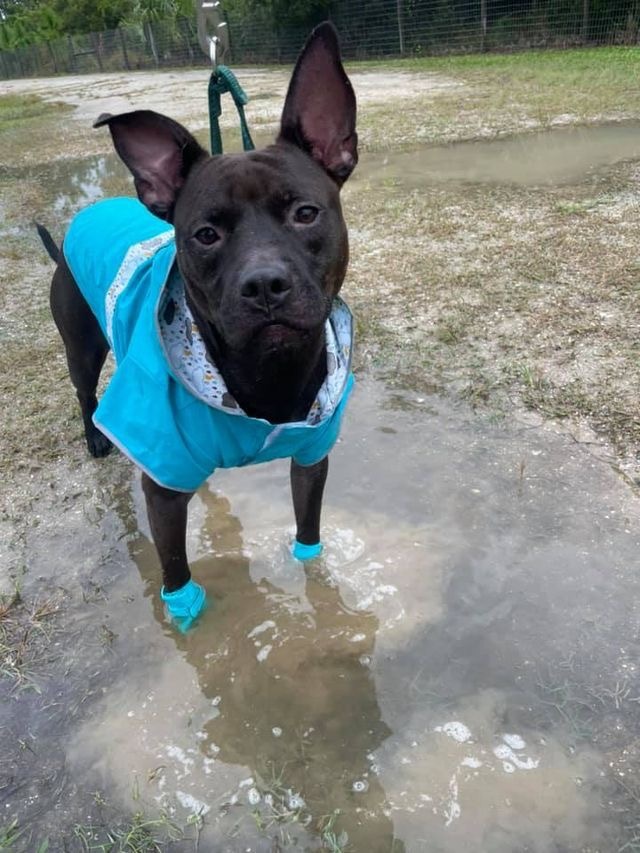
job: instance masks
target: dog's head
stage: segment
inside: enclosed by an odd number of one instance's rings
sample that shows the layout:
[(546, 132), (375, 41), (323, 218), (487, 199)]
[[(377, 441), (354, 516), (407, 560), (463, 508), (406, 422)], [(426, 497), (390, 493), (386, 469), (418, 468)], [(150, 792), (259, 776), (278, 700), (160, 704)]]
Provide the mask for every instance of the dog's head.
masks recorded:
[(207, 345), (220, 352), (254, 352), (261, 358), (267, 351), (306, 349), (310, 338), (322, 336), (332, 300), (341, 287), (348, 261), (347, 233), (340, 206), (339, 190), (357, 163), (356, 109), (354, 92), (341, 64), (337, 37), (332, 26), (324, 23), (311, 34), (296, 64), (288, 90), (276, 143), (262, 150), (233, 155), (210, 156), (184, 127), (171, 119), (151, 111), (138, 111), (116, 116), (101, 116), (95, 126), (109, 125), (116, 150), (133, 175), (139, 199), (155, 214), (175, 226), (178, 264), (183, 275), (190, 303), (204, 329)]

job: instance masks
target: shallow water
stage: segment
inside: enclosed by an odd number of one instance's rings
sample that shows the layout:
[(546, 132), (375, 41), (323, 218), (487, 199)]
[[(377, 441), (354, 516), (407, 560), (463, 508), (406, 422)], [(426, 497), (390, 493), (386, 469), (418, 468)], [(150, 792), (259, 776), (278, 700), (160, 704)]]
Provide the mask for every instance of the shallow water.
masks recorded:
[[(42, 701), (72, 708), (37, 737), (39, 753), (51, 741), (48, 769), (56, 785), (25, 778), (19, 810), (34, 830), (65, 833), (76, 820), (95, 819), (95, 807), (73, 796), (97, 790), (124, 810), (163, 805), (183, 822), (193, 810), (205, 814), (201, 850), (270, 850), (274, 839), (289, 849), (318, 849), (330, 816), (338, 809), (334, 830), (357, 851), (543, 851), (612, 850), (630, 817), (616, 787), (607, 751), (613, 743), (637, 736), (637, 704), (606, 699), (623, 679), (637, 696), (638, 504), (610, 468), (566, 437), (524, 427), (504, 430), (455, 409), (365, 379), (358, 387), (343, 438), (333, 453), (324, 522), (325, 558), (305, 568), (287, 555), (291, 526), (286, 463), (218, 473), (193, 501), (188, 539), (194, 575), (207, 588), (212, 604), (194, 631), (182, 636), (166, 623), (159, 598), (160, 574), (146, 528), (138, 476), (123, 462), (120, 488), (99, 490), (33, 533), (29, 548), (32, 573), (58, 566), (57, 584), (93, 590), (69, 617), (67, 668), (80, 667), (85, 692), (56, 684)], [(109, 644), (89, 640), (91, 624), (108, 632)]]
[(415, 188), (448, 181), (530, 186), (572, 184), (589, 177), (597, 170), (621, 161), (640, 158), (640, 125), (637, 121), (555, 129), (516, 135), (500, 139), (460, 142), (447, 145), (424, 146), (415, 151), (365, 155), (362, 159), (355, 179), (369, 178), (397, 182), (406, 187)]
[[(496, 139), (423, 146), (417, 150), (391, 153), (363, 153), (353, 179), (353, 187), (361, 181), (373, 181), (391, 189), (396, 185), (412, 189), (445, 182), (526, 186), (574, 184), (593, 177), (601, 170), (625, 160), (640, 159), (640, 123), (625, 122), (578, 127), (563, 128)], [(41, 170), (32, 168), (0, 171), (0, 179), (4, 182), (19, 181), (26, 177), (40, 182), (47, 199), (47, 206), (37, 213), (42, 220), (66, 223), (77, 210), (106, 196), (132, 193), (131, 177), (115, 154), (83, 158), (62, 159), (49, 164)], [(271, 136), (258, 135), (255, 142), (266, 145), (272, 141)], [(227, 150), (238, 150), (238, 143), (234, 140)], [(200, 143), (207, 145), (205, 134), (199, 134)]]

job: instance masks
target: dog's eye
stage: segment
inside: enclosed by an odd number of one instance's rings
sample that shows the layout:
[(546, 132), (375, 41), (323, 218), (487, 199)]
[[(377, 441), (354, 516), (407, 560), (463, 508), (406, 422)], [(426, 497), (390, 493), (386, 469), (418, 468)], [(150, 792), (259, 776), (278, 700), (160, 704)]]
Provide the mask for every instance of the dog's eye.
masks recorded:
[(217, 242), (220, 238), (218, 233), (213, 227), (203, 227), (196, 232), (195, 237), (201, 244), (209, 246)]
[(305, 225), (312, 224), (316, 219), (319, 213), (319, 209), (311, 205), (302, 205), (296, 209), (294, 213), (294, 220), (296, 223)]

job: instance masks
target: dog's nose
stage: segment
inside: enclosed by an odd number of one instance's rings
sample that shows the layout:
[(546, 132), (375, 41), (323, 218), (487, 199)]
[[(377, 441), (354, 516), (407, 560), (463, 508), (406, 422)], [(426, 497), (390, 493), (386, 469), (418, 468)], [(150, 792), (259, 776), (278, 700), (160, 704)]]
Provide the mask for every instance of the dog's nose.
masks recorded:
[(253, 269), (242, 278), (240, 291), (241, 297), (253, 303), (257, 306), (270, 308), (279, 306), (286, 300), (291, 290), (292, 286), (286, 270), (278, 266), (267, 266), (257, 269)]

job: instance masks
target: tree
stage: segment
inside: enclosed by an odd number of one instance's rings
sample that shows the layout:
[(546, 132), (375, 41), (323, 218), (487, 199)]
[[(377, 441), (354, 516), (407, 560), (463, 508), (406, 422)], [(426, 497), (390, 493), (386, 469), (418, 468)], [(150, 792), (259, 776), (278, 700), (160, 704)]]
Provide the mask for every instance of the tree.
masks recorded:
[(62, 19), (63, 32), (72, 34), (94, 32), (116, 28), (129, 13), (132, 5), (132, 0), (53, 0), (55, 9)]
[(0, 24), (0, 49), (8, 50), (26, 46), (31, 44), (55, 39), (61, 36), (63, 31), (61, 19), (53, 7), (47, 4), (43, 4), (35, 7), (24, 7), (18, 10), (17, 9)]

